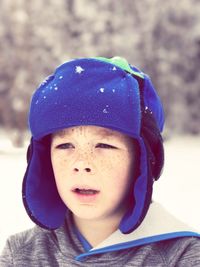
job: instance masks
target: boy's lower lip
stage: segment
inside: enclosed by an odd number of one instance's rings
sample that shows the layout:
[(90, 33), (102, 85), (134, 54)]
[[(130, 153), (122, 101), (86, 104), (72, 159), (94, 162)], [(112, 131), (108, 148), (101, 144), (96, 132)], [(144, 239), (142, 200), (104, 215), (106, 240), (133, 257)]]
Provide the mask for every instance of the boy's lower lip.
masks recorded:
[(82, 194), (78, 192), (74, 191), (73, 192), (73, 193), (78, 200), (82, 202), (87, 203), (95, 201), (100, 192), (99, 191), (93, 194)]

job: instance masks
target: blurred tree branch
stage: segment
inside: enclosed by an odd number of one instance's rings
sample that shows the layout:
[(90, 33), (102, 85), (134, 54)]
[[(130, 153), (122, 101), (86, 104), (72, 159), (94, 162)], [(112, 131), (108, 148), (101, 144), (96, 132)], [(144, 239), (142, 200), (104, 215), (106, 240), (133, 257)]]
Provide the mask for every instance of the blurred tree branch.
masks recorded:
[(110, 57), (116, 55), (124, 56), (133, 64), (139, 67), (150, 75), (163, 100), (166, 114), (166, 132), (170, 134), (175, 132), (180, 133), (191, 133), (196, 134), (200, 133), (200, 117), (199, 113), (200, 99), (200, 77), (199, 73), (200, 65), (200, 2), (193, 0), (184, 0), (177, 2), (172, 1), (146, 0), (141, 1), (131, 0), (118, 1), (112, 0), (58, 0), (32, 1), (20, 0), (12, 1), (2, 0), (0, 12), (0, 49), (1, 53), (0, 58), (1, 71), (0, 76), (0, 126), (9, 129), (17, 129), (20, 134), (27, 128), (27, 117), (28, 107), (32, 93), (43, 78), (51, 73), (57, 65), (71, 58), (90, 56), (105, 56)]

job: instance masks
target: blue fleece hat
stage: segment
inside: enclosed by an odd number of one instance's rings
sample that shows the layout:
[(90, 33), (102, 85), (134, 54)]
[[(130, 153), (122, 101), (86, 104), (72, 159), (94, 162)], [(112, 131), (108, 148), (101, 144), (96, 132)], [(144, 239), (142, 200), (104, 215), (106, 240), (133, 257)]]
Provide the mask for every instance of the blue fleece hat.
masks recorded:
[(68, 209), (59, 196), (56, 186), (50, 158), (50, 145), (47, 136), (61, 129), (74, 126), (83, 125), (94, 125), (109, 128), (130, 136), (137, 140), (140, 148), (140, 173), (135, 182), (132, 191), (132, 196), (134, 200), (134, 206), (130, 207), (125, 215), (122, 219), (119, 228), (124, 234), (134, 230), (141, 222), (146, 214), (151, 200), (153, 179), (159, 178), (152, 176), (149, 171), (148, 149), (144, 139), (141, 133), (143, 113), (149, 112), (154, 119), (159, 130), (162, 131), (164, 123), (164, 114), (162, 105), (160, 99), (151, 82), (148, 76), (129, 64), (124, 58), (116, 57), (110, 59), (99, 57), (97, 58), (83, 58), (72, 60), (61, 65), (55, 70), (55, 73), (50, 76), (37, 88), (32, 97), (29, 115), (29, 124), (32, 135), (31, 142), (29, 149), (29, 156), (27, 169), (23, 181), (23, 201), (28, 214), (33, 221), (42, 227), (49, 229), (56, 229), (62, 225)]

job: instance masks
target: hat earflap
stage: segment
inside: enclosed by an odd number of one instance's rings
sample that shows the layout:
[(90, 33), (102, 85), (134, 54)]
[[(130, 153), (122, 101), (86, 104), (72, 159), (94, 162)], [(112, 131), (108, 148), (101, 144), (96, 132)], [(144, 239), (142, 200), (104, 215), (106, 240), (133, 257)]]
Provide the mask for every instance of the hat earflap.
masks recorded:
[(154, 180), (158, 180), (162, 172), (164, 163), (164, 154), (163, 139), (161, 135), (151, 111), (147, 109), (142, 112), (142, 120), (141, 131), (141, 135), (145, 143), (146, 148), (147, 150), (149, 165), (151, 173), (151, 175)]
[(59, 227), (63, 222), (66, 214), (67, 209), (65, 205), (61, 199), (57, 190), (50, 158), (50, 140), (49, 136), (44, 138), (40, 141), (37, 141), (32, 138), (27, 153), (28, 166), (23, 180), (22, 192), (24, 205), (28, 214), (33, 221), (40, 226), (47, 229), (55, 229)]

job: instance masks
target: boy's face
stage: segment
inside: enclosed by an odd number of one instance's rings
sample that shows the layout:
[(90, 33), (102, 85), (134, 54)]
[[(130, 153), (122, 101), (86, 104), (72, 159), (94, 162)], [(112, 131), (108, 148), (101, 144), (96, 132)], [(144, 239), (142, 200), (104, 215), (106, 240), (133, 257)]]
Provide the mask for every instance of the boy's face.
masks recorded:
[(133, 139), (116, 131), (101, 127), (93, 126), (78, 126), (65, 129), (61, 131), (57, 132), (52, 135), (51, 148), (51, 159), (55, 178), (58, 191), (63, 201), (76, 217), (84, 219), (96, 220), (107, 219), (121, 219), (127, 208), (127, 200), (133, 183), (134, 171), (134, 160), (135, 152)]

